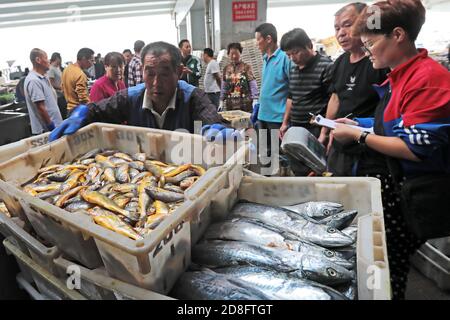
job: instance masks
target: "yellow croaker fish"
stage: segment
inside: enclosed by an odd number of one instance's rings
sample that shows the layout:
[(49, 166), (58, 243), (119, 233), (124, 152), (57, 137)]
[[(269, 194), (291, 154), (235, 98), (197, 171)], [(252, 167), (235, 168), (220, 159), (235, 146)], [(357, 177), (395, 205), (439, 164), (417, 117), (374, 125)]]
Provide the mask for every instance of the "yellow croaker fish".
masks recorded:
[(100, 164), (101, 166), (106, 167), (114, 167), (114, 164), (106, 157), (102, 155), (98, 154), (95, 157), (96, 162)]
[(72, 189), (70, 189), (64, 193), (60, 195), (54, 204), (59, 207), (62, 207), (65, 203), (66, 201), (79, 193), (79, 192), (88, 187), (83, 186), (79, 186)]
[(186, 189), (193, 185), (199, 178), (198, 176), (193, 176), (195, 177), (189, 177), (181, 181), (180, 184), (181, 189), (185, 190)]
[(104, 169), (103, 175), (103, 179), (108, 182), (112, 182), (112, 183), (116, 182), (115, 173), (114, 169), (110, 167), (108, 167)]
[(164, 174), (165, 177), (173, 177), (191, 168), (191, 164), (185, 164), (180, 166), (179, 166), (175, 169), (169, 172)]
[(122, 215), (128, 218), (133, 219), (132, 215), (127, 211), (123, 209), (115, 203), (115, 202), (99, 192), (95, 191), (82, 191), (80, 194), (84, 200), (90, 203), (96, 204), (99, 206), (114, 212)]
[(151, 199), (150, 197), (145, 190), (147, 186), (148, 187), (156, 183), (156, 178), (152, 176), (147, 176), (143, 178), (138, 187), (138, 211), (140, 218), (141, 219), (146, 218), (145, 217), (147, 213), (147, 207), (149, 206)]
[(118, 196), (113, 198), (113, 200), (119, 207), (123, 209), (131, 200), (132, 199), (126, 196), (120, 195)]
[[(74, 161), (50, 165), (39, 169), (35, 179), (32, 183), (23, 186), (24, 192), (71, 212), (77, 212), (88, 209), (92, 212), (97, 212), (97, 222), (113, 230), (136, 239), (137, 227), (140, 234), (147, 234), (184, 202), (184, 190), (192, 185), (206, 170), (200, 166), (188, 164), (179, 165), (148, 159), (145, 153), (130, 154), (116, 150), (95, 149), (77, 157)], [(126, 225), (119, 231), (118, 225), (114, 226), (116, 222), (120, 222), (119, 226)]]
[(161, 166), (159, 166), (155, 164), (151, 161), (145, 161), (144, 164), (145, 168), (150, 172), (156, 177), (159, 179), (163, 174), (163, 170), (162, 170)]
[(169, 208), (167, 204), (159, 200), (155, 200), (157, 201), (154, 201), (153, 205), (155, 208), (155, 214), (161, 214), (168, 215), (169, 213)]
[(112, 156), (119, 158), (120, 158), (128, 162), (132, 162), (133, 160), (130, 156), (124, 153), (118, 152), (120, 153), (116, 153)]
[(115, 176), (117, 181), (124, 184), (124, 183), (128, 183), (130, 182), (130, 178), (128, 173), (129, 167), (129, 165), (127, 164), (123, 164), (119, 166), (119, 167), (115, 169)]
[(11, 216), (7, 207), (6, 206), (4, 202), (0, 202), (0, 212), (4, 214), (8, 217), (11, 218)]
[(197, 165), (191, 165), (191, 169), (194, 171), (197, 176), (203, 176), (201, 175), (205, 174), (206, 170), (202, 167)]
[(127, 224), (117, 216), (113, 213), (99, 208), (95, 208), (87, 211), (92, 215), (94, 221), (98, 224), (111, 230), (128, 237), (134, 240), (138, 240), (143, 238), (135, 231), (134, 231), (132, 227)]
[(168, 167), (169, 165), (160, 161), (154, 160), (149, 160), (151, 163), (157, 166), (162, 167)]
[(152, 199), (162, 201), (166, 203), (174, 202), (178, 202), (179, 201), (184, 200), (184, 194), (182, 194), (170, 191), (156, 187), (152, 186), (149, 186), (145, 188), (145, 189)]
[(137, 189), (137, 185), (132, 183), (127, 183), (125, 184), (118, 184), (112, 187), (111, 190), (116, 191), (122, 193), (128, 193), (133, 191)]
[(63, 193), (75, 187), (78, 183), (81, 176), (84, 175), (84, 172), (79, 170), (74, 170), (67, 180), (61, 185), (61, 193)]
[(39, 169), (38, 172), (39, 174), (45, 172), (54, 172), (63, 168), (65, 166), (60, 164), (54, 164), (56, 165), (52, 165)]
[(50, 184), (34, 186), (35, 187), (31, 187), (32, 192), (36, 192), (36, 193), (49, 191), (51, 190), (55, 190), (59, 188), (61, 188), (62, 184), (60, 183), (50, 183)]

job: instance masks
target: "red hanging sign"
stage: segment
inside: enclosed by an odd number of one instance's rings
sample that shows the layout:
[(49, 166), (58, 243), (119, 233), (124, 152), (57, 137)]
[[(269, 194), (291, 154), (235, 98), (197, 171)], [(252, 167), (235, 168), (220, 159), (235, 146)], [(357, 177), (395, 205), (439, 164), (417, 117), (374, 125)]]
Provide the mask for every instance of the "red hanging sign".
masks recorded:
[(246, 21), (256, 21), (257, 19), (257, 5), (258, 1), (233, 1), (232, 4), (232, 16), (233, 22)]

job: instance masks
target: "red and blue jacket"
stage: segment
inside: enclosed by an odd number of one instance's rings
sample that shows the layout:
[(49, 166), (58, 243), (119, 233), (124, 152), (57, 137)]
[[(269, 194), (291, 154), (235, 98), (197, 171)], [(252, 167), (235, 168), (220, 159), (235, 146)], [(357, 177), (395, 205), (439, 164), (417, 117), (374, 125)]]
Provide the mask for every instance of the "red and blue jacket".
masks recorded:
[[(409, 148), (421, 161), (417, 162), (406, 160), (400, 160), (405, 177), (422, 175), (428, 173), (450, 173), (450, 73), (437, 62), (428, 57), (428, 51), (420, 48), (419, 54), (392, 70), (385, 82), (376, 89), (382, 97), (387, 90), (391, 90), (391, 95), (383, 115), (384, 136), (399, 137), (406, 143)], [(374, 118), (357, 118), (361, 127), (374, 127)]]

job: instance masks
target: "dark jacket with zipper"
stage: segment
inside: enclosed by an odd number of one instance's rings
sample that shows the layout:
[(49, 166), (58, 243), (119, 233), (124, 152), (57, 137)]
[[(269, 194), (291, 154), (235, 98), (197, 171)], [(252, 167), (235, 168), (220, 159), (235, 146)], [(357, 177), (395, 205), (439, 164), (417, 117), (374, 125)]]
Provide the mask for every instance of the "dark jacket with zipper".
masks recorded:
[(210, 101), (204, 92), (199, 89), (181, 80), (178, 83), (175, 109), (168, 110), (164, 123), (162, 128), (159, 128), (156, 120), (153, 114), (150, 110), (143, 108), (143, 103), (145, 91), (145, 84), (141, 84), (121, 91), (109, 98), (96, 103), (89, 104), (90, 112), (88, 118), (88, 123), (95, 122), (103, 122), (119, 124), (126, 124), (135, 126), (152, 128), (169, 130), (184, 129), (194, 134), (194, 121), (202, 121), (201, 125), (220, 123), (224, 123), (224, 119), (218, 114), (215, 106)]

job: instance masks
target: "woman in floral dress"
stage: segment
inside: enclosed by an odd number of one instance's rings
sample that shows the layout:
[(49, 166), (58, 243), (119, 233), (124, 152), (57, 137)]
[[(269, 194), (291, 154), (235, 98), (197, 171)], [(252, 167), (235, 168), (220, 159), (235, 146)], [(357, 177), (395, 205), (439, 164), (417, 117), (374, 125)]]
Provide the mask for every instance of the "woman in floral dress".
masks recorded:
[(223, 69), (223, 77), (220, 100), (221, 100), (222, 111), (239, 110), (251, 112), (258, 96), (258, 87), (250, 65), (245, 63), (240, 60), (241, 54), (243, 49), (240, 43), (229, 43), (227, 50), (228, 56), (232, 62)]

